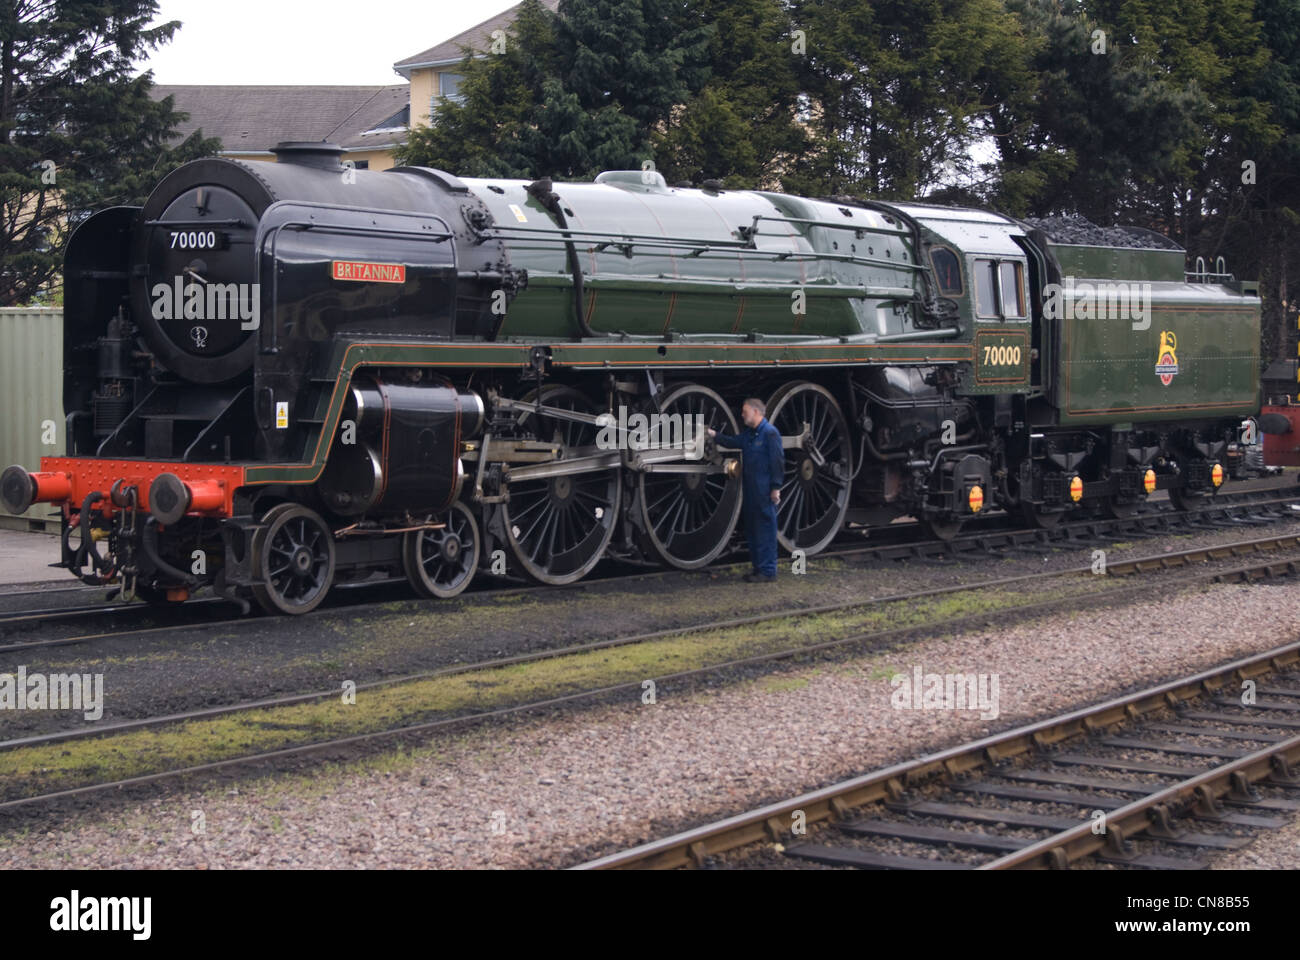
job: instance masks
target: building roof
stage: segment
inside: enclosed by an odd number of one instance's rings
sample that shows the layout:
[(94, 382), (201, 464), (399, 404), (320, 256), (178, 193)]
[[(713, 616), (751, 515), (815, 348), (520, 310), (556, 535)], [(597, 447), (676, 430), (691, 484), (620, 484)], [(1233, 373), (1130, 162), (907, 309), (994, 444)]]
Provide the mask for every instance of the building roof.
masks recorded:
[[(481, 52), (490, 45), (492, 32), (499, 29), (507, 29), (516, 19), (521, 4), (517, 4), (505, 11), (437, 45), (394, 64), (394, 70), (408, 78), (413, 69), (456, 64), (464, 58), (464, 47)], [(557, 10), (560, 0), (541, 0), (542, 6), (553, 12)]]
[(402, 115), (409, 105), (409, 84), (387, 86), (193, 85), (155, 85), (151, 93), (157, 100), (172, 95), (176, 109), (189, 114), (190, 119), (178, 128), (182, 138), (201, 128), (205, 137), (219, 137), (225, 153), (266, 153), (278, 142), (292, 140), (333, 142), (352, 150), (384, 148), (404, 139), (409, 116)]

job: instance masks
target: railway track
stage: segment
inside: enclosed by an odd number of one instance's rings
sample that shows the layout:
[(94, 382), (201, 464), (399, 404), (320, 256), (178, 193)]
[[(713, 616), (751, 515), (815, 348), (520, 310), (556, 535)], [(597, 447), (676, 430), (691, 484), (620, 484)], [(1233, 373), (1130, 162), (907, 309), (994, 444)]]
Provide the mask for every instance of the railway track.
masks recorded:
[[(11, 796), (0, 803), (0, 811), (132, 785), (191, 775), (415, 734), (585, 700), (593, 700), (643, 688), (644, 679), (534, 701), (371, 731), (360, 735), (325, 739), (213, 761), (23, 797)], [(820, 606), (645, 633), (461, 665), (358, 685), (361, 692), (460, 674), (483, 673), (500, 668), (643, 643), (708, 630), (744, 627), (890, 603), (908, 604), (924, 598), (1093, 573), (1091, 565), (1059, 571), (1030, 574)], [(908, 636), (987, 625), (991, 618), (1011, 620), (1052, 613), (1087, 603), (1114, 603), (1148, 592), (1150, 584), (1142, 583), (1095, 593), (1081, 593), (1045, 601), (1002, 607), (995, 615), (986, 610), (974, 614), (865, 632), (822, 642), (798, 645), (651, 678), (659, 685), (792, 658), (895, 641)], [(1246, 558), (1246, 562), (1178, 579), (1181, 585), (1282, 575), (1300, 571), (1300, 533), (1131, 559), (1108, 566), (1108, 576), (1144, 575), (1200, 563)], [(63, 742), (123, 736), (221, 716), (322, 701), (338, 696), (338, 689), (277, 697), (23, 737), (0, 742), (0, 751), (19, 750)]]
[(692, 866), (796, 867), (801, 866), (901, 870), (1066, 868), (1077, 865), (1156, 869), (1193, 869), (1205, 866), (1205, 856), (1246, 845), (1257, 832), (1280, 827), (1300, 813), (1300, 642), (1138, 692), (909, 761), (580, 865), (579, 869), (674, 868)]
[[(951, 594), (985, 590), (1092, 573), (1091, 564), (1065, 570), (986, 579), (978, 582), (892, 594), (865, 597), (854, 601), (818, 605), (797, 610), (781, 610), (752, 616), (622, 636), (609, 639), (419, 673), (358, 685), (357, 691), (373, 690), (416, 681), (557, 658), (575, 653), (618, 647), (711, 629), (757, 626), (773, 622), (850, 611), (878, 604), (901, 603)], [(1108, 567), (1107, 574), (1117, 576), (1171, 569), (1237, 557), (1267, 557), (1257, 562), (1213, 573), (1213, 580), (1248, 579), (1287, 575), (1300, 571), (1300, 552), (1281, 558), (1274, 556), (1291, 548), (1300, 551), (1300, 534), (1291, 534), (1119, 561)], [(97, 737), (129, 730), (147, 729), (187, 720), (316, 701), (337, 696), (337, 689), (283, 696), (168, 715), (0, 741), (0, 750), (23, 746)]]
[[(1049, 529), (1006, 526), (1006, 518), (991, 518), (969, 533), (947, 541), (915, 537), (919, 523), (899, 523), (875, 532), (879, 543), (861, 545), (861, 535), (848, 529), (839, 543), (817, 555), (814, 563), (832, 559), (864, 561), (915, 560), (923, 561), (1065, 550), (1108, 545), (1116, 539), (1135, 541), (1178, 533), (1259, 526), (1300, 517), (1290, 506), (1300, 502), (1300, 486), (1226, 493), (1201, 509), (1184, 513), (1160, 502), (1128, 518), (1079, 520)], [(0, 654), (158, 634), (199, 623), (215, 628), (249, 622), (245, 616), (222, 617), (232, 605), (218, 598), (198, 598), (179, 605), (161, 606), (96, 602), (78, 606), (43, 609), (22, 609), (0, 614)], [(392, 601), (392, 595), (374, 599), (377, 590), (406, 598), (405, 581), (389, 580), (338, 585), (330, 602), (306, 617), (326, 617), (341, 610), (364, 611), (366, 606)], [(538, 585), (492, 585), (482, 582), (462, 596), (467, 600), (532, 594), (557, 589)], [(616, 579), (660, 579), (680, 574), (678, 570), (632, 569), (625, 566), (585, 579), (584, 584)], [(6, 639), (46, 629), (53, 624), (66, 625), (66, 630), (54, 636), (17, 640)], [(747, 561), (726, 561), (709, 567), (713, 573), (747, 568)], [(5, 599), (24, 596), (10, 593)]]

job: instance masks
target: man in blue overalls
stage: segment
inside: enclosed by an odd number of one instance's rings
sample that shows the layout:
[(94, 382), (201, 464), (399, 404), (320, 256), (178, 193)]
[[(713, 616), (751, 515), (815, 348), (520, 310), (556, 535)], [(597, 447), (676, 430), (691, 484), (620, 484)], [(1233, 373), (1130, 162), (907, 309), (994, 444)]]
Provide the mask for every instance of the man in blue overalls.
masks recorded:
[(742, 420), (745, 426), (739, 436), (720, 434), (710, 427), (709, 434), (721, 446), (741, 449), (743, 470), (743, 503), (742, 510), (746, 541), (750, 550), (753, 572), (743, 578), (749, 582), (770, 582), (775, 580), (777, 571), (777, 507), (784, 478), (784, 455), (781, 438), (777, 429), (764, 418), (765, 405), (760, 399), (750, 398), (742, 404)]

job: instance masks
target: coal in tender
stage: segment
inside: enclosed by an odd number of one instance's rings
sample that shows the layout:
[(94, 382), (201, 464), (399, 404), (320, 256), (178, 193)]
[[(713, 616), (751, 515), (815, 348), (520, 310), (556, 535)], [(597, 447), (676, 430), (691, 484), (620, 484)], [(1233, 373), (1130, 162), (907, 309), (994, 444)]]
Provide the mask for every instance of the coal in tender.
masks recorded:
[(1040, 218), (1023, 218), (1023, 223), (1045, 233), (1051, 241), (1058, 243), (1128, 248), (1148, 248), (1178, 250), (1182, 249), (1179, 245), (1161, 234), (1138, 227), (1112, 226), (1106, 227), (1096, 225), (1077, 213)]

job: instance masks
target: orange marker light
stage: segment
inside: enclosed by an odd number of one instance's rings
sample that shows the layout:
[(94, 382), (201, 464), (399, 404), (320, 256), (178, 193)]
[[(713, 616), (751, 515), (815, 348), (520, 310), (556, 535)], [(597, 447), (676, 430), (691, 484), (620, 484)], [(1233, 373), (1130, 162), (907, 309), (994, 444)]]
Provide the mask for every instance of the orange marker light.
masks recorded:
[(1077, 475), (1070, 480), (1069, 491), (1071, 499), (1075, 502), (1081, 501), (1083, 494), (1083, 480)]
[(1211, 472), (1211, 479), (1213, 484), (1216, 488), (1222, 485), (1224, 478), (1224, 471), (1222, 467), (1219, 463), (1215, 463), (1212, 467)]
[(1145, 491), (1149, 494), (1155, 491), (1157, 482), (1157, 478), (1153, 469), (1147, 469), (1144, 475), (1143, 484)]
[(969, 508), (972, 513), (977, 513), (981, 510), (984, 503), (984, 495), (980, 486), (976, 485), (970, 488), (968, 495), (968, 504)]

